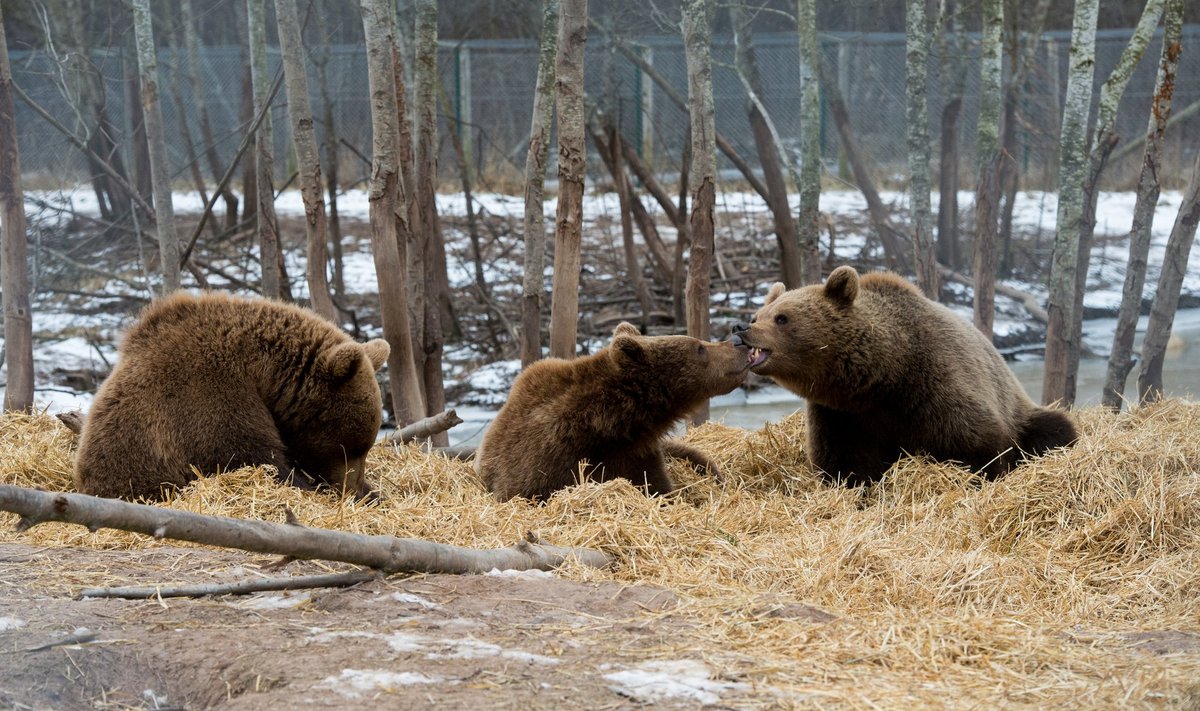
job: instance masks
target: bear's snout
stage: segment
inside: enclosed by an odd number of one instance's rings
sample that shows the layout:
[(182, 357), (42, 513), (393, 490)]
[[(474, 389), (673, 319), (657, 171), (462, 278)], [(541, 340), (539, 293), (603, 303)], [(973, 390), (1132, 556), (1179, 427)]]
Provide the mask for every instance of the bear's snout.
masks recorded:
[(735, 331), (733, 335), (729, 339), (732, 344), (736, 347), (746, 347), (747, 345), (742, 337), (739, 332), (737, 332), (735, 326)]
[(742, 322), (738, 322), (733, 325), (732, 330), (732, 334), (739, 334), (745, 332), (749, 330), (749, 325)]

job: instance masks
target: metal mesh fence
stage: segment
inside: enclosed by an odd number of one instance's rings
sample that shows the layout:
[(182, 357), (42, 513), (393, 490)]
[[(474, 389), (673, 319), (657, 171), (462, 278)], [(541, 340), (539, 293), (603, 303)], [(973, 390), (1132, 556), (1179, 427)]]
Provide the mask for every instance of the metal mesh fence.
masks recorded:
[[(523, 169), (537, 65), (537, 43), (517, 41), (443, 42), (439, 60), (448, 107), (440, 131), (459, 124), (469, 158), (486, 187), (519, 178)], [(827, 34), (821, 40), (822, 59), (841, 88), (862, 150), (882, 184), (902, 186), (906, 173), (904, 36), (897, 34)], [(678, 170), (687, 116), (649, 77), (602, 36), (594, 33), (587, 47), (585, 83), (590, 102), (617, 116), (623, 133), (655, 169), (667, 174)], [(1057, 157), (1062, 95), (1065, 90), (1069, 33), (1054, 32), (1042, 36), (1018, 110), (1017, 160), (1024, 188), (1053, 187)], [(366, 177), (371, 133), (365, 50), (360, 44), (313, 49), (309, 62), (311, 101), (322, 135), (324, 101), (331, 103), (335, 135), (354, 150), (344, 149), (339, 160), (347, 183)], [(242, 105), (245, 59), (238, 47), (202, 47), (197, 71), (221, 161), (231, 160), (245, 129)], [(43, 52), (11, 52), (15, 82), (52, 115), (80, 135), (95, 127), (94, 110), (75, 101), (84, 80), (81, 72)], [(90, 170), (80, 151), (20, 99), (16, 106), (22, 165), (29, 187), (47, 187), (87, 179)], [(797, 149), (799, 129), (798, 42), (794, 33), (760, 33), (754, 38), (766, 105), (787, 150)], [(137, 101), (136, 63), (131, 48), (93, 51), (90, 61), (102, 91), (91, 92), (102, 104), (125, 166), (135, 121), (131, 101)], [(178, 70), (186, 59), (181, 51), (160, 51), (161, 98), (173, 174), (182, 187), (189, 185), (188, 162), (204, 148), (184, 144), (181, 113), (195, 142), (200, 143), (194, 96)], [(713, 44), (714, 84), (717, 130), (753, 164), (757, 162), (746, 116), (746, 94), (735, 72), (732, 38), (716, 37)], [(1123, 141), (1139, 142), (1146, 129), (1161, 38), (1152, 42), (1136, 71), (1121, 103), (1117, 127)], [(978, 45), (971, 36), (964, 56), (952, 58), (955, 65), (967, 64), (964, 100), (959, 126), (963, 176), (970, 182), (974, 163), (974, 130), (978, 97)], [(635, 43), (644, 58), (678, 94), (686, 95), (686, 67), (679, 37), (642, 37)], [(1184, 181), (1199, 143), (1186, 137), (1200, 135), (1200, 117), (1192, 116), (1169, 131), (1164, 174)], [(1200, 100), (1200, 54), (1185, 51), (1180, 61), (1174, 103), (1176, 113)], [(294, 172), (285, 99), (281, 92), (271, 113), (275, 126), (277, 185)], [(1097, 35), (1096, 93), (1127, 44), (1130, 30), (1111, 30)], [(839, 167), (839, 141), (826, 107), (822, 124), (822, 153), (827, 175), (847, 177)], [(944, 84), (937, 72), (939, 58), (931, 51), (930, 130), (936, 148)], [(1133, 184), (1140, 150), (1111, 167), (1108, 179), (1114, 185)], [(1200, 25), (1184, 27), (1184, 46), (1200, 43)], [(456, 158), (444, 139), (440, 164), (452, 167)], [(278, 52), (271, 50), (271, 72), (279, 66)], [(443, 168), (443, 180), (454, 173)]]

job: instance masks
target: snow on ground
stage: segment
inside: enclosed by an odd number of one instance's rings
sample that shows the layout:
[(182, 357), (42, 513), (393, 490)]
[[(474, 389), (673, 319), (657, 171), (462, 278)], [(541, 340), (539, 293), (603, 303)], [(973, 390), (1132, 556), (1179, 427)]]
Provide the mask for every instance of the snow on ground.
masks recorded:
[(314, 689), (331, 690), (348, 699), (356, 699), (367, 693), (374, 696), (374, 692), (381, 690), (385, 691), (389, 688), (417, 684), (457, 683), (457, 680), (447, 680), (437, 676), (413, 672), (395, 672), (378, 670), (343, 669), (339, 676), (327, 677), (313, 687)]
[[(106, 369), (115, 357), (116, 336), (130, 317), (99, 312), (87, 314), (47, 311), (34, 306), (35, 366), (40, 374), (65, 371)], [(1133, 193), (1101, 193), (1097, 210), (1097, 235), (1119, 237), (1099, 240), (1090, 262), (1085, 306), (1111, 310), (1120, 304), (1127, 256), (1127, 240), (1118, 238), (1129, 230), (1135, 197)], [(495, 362), (464, 373), (453, 366), (453, 354), (447, 354), (448, 379), (465, 381), (478, 406), (457, 408), (466, 422), (455, 429), (467, 441), (473, 441), (506, 397), (508, 387), (520, 366), (516, 361)], [(376, 274), (365, 225), (370, 211), (366, 191), (351, 190), (338, 197), (339, 213), (351, 220), (361, 220), (363, 233), (348, 232), (343, 274), (348, 289), (359, 294), (376, 291)], [(1050, 251), (1056, 219), (1057, 195), (1028, 190), (1017, 194), (1013, 219), (1020, 231), (1038, 231), (1043, 235), (1043, 250)], [(1180, 192), (1166, 192), (1160, 197), (1155, 214), (1145, 296), (1152, 296), (1162, 262), (1166, 241), (1182, 199)], [(588, 233), (602, 240), (615, 240), (618, 210), (615, 194), (586, 194), (583, 211)], [(722, 231), (747, 225), (750, 217), (767, 215), (767, 207), (756, 193), (740, 191), (719, 191), (716, 209), (735, 217)], [(29, 210), (38, 211), (37, 200), (68, 206), (75, 213), (98, 216), (94, 192), (83, 188), (68, 192), (27, 192)], [(89, 407), (92, 396), (38, 381), (37, 406), (55, 412)], [(825, 191), (819, 202), (823, 212), (852, 218), (859, 224), (865, 224), (866, 203), (858, 191)], [(475, 194), (475, 209), (521, 222), (524, 202), (521, 197), (492, 193)], [(1002, 339), (1031, 328), (1021, 308), (999, 297), (994, 332)], [(867, 242), (865, 233), (845, 229), (837, 236), (836, 253), (841, 259), (857, 259)], [(494, 277), (521, 273), (519, 243), (508, 258), (485, 264), (485, 278), (494, 283), (505, 281)], [(302, 249), (287, 252), (287, 266), (297, 297), (308, 295), (303, 274), (307, 263)], [(1086, 340), (1097, 354), (1107, 353), (1112, 337), (1112, 326), (1105, 321), (1088, 323)], [(452, 259), (449, 268), (452, 289), (467, 289), (474, 281), (473, 265)], [(275, 204), (279, 215), (300, 217), (304, 212), (299, 190), (285, 191)], [(464, 216), (467, 209), (462, 194), (438, 195), (438, 209), (443, 215)], [(181, 192), (174, 195), (176, 213), (198, 213), (203, 207), (196, 192)], [(1196, 245), (1183, 286), (1185, 292), (1200, 293), (1200, 259)], [(907, 209), (907, 193), (881, 192), (881, 199), (899, 210)], [(112, 280), (102, 290), (116, 298), (136, 291), (129, 284)], [(1044, 303), (1046, 292), (1041, 284), (1006, 282), (1013, 287), (1036, 294)], [(957, 195), (962, 210), (970, 211), (975, 195), (964, 190)], [(757, 294), (729, 296), (760, 305), (766, 282)], [(543, 213), (553, 221), (557, 199), (546, 200)], [(954, 305), (955, 311), (969, 321), (970, 309)], [(968, 298), (966, 286), (947, 285)], [(674, 239), (670, 229), (663, 229), (663, 239)], [(448, 241), (463, 236), (448, 230)], [(798, 196), (792, 195), (793, 207), (798, 207)], [(658, 207), (652, 203), (646, 205), (653, 213)], [(6, 380), (0, 368), (0, 383)]]
[(613, 690), (617, 693), (643, 703), (683, 700), (705, 705), (718, 703), (723, 692), (737, 690), (745, 690), (749, 688), (746, 683), (713, 680), (711, 671), (704, 663), (694, 660), (648, 661), (636, 667), (606, 674), (605, 679), (614, 682)]

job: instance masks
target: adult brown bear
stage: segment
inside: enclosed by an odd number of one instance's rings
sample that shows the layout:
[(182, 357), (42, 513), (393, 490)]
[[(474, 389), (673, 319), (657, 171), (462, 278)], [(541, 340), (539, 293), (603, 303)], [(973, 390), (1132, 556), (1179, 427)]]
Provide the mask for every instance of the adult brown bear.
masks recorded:
[(550, 358), (534, 363), (518, 376), (503, 407), (491, 423), (476, 454), (474, 466), (486, 487), (501, 501), (520, 496), (539, 500), (577, 481), (581, 459), (589, 462), (586, 477), (597, 481), (624, 476), (653, 495), (670, 493), (673, 485), (665, 469), (663, 454), (685, 459), (717, 476), (717, 466), (698, 450), (665, 436), (672, 425), (710, 397), (730, 392), (742, 383), (747, 366), (746, 351), (729, 342), (709, 343), (686, 336), (642, 337), (634, 326), (624, 322), (616, 327), (612, 343), (594, 355), (568, 360)]
[(1070, 445), (1077, 437), (1075, 427), (1064, 412), (1034, 405), (992, 344), (975, 328), (947, 308), (924, 297), (913, 285), (893, 273), (872, 273), (861, 277), (851, 266), (835, 268), (825, 283), (785, 292), (783, 284), (775, 283), (749, 326), (735, 326), (734, 343), (749, 347), (750, 368), (804, 397), (807, 402), (808, 457), (812, 465), (832, 479), (854, 485), (876, 481), (903, 453), (924, 454), (936, 459), (958, 461), (992, 479), (1005, 472), (1023, 456), (1040, 454), (1051, 448)]
[(274, 464), (281, 479), (307, 487), (321, 484), (360, 495), (370, 490), (363, 475), (366, 453), (374, 443), (381, 421), (381, 394), (374, 375), (390, 353), (389, 345), (380, 338), (361, 345), (318, 315), (296, 306), (260, 299), (246, 299), (215, 293), (196, 296), (178, 293), (148, 305), (123, 339), (116, 367), (100, 388), (84, 424), (73, 478), (81, 492), (108, 497), (159, 499), (166, 489), (183, 486), (196, 476), (246, 465)]

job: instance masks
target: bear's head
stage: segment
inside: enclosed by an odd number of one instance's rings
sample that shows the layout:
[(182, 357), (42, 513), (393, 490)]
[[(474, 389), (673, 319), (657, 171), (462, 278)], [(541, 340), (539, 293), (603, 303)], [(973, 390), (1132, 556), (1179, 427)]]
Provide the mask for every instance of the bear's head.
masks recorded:
[(375, 339), (364, 344), (348, 341), (329, 347), (320, 354), (312, 373), (302, 387), (304, 391), (296, 406), (310, 409), (304, 415), (310, 422), (303, 428), (304, 436), (289, 441), (289, 457), (295, 466), (340, 491), (360, 495), (366, 494), (369, 488), (365, 476), (366, 455), (376, 441), (382, 418), (382, 399), (375, 373), (386, 361), (391, 349), (384, 339)]
[(804, 395), (820, 383), (829, 381), (842, 365), (842, 361), (860, 340), (865, 326), (855, 307), (859, 292), (859, 275), (852, 267), (843, 266), (834, 270), (823, 285), (813, 285), (787, 291), (782, 283), (776, 283), (770, 288), (763, 305), (755, 314), (749, 326), (735, 325), (732, 341), (748, 348), (747, 358), (751, 371), (797, 387)]
[(687, 336), (642, 336), (633, 324), (623, 322), (615, 328), (609, 354), (626, 388), (637, 390), (650, 407), (658, 407), (652, 402), (657, 398), (663, 398), (663, 409), (686, 413), (709, 398), (730, 392), (743, 382), (748, 364), (746, 350), (729, 341), (713, 343)]

